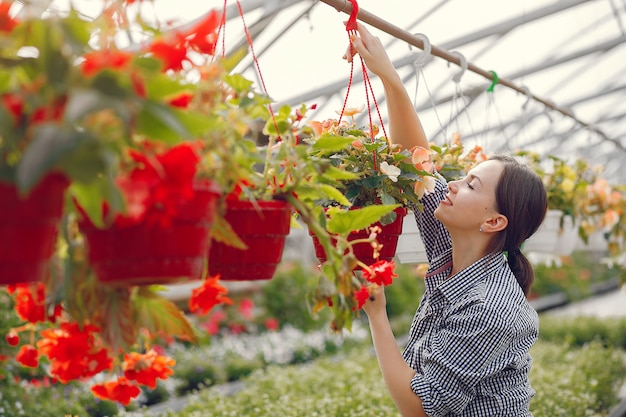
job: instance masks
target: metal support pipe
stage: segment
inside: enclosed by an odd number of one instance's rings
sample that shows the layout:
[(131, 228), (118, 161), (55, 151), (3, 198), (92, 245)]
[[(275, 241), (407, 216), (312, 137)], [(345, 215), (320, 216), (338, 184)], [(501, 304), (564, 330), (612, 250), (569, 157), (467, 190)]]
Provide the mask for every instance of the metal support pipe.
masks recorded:
[[(498, 78), (497, 83), (527, 96), (531, 99), (542, 104), (548, 108), (558, 112), (567, 117), (573, 120), (583, 127), (596, 133), (606, 140), (616, 143), (617, 141), (609, 136), (599, 128), (581, 120), (574, 115), (571, 109), (558, 106), (553, 102), (531, 93), (523, 86), (519, 86), (507, 79), (502, 78)], [(379, 29), (396, 38), (404, 41), (420, 49), (424, 50), (424, 43), (422, 39), (410, 33), (399, 27), (392, 24), (361, 8), (360, 7), (357, 17), (357, 19)], [(431, 55), (436, 56), (459, 66), (461, 65), (460, 57), (432, 44), (431, 47)], [(352, 12), (352, 4), (347, 0), (318, 0), (333, 7), (338, 11), (350, 15)], [(483, 69), (469, 62), (467, 70), (479, 75), (494, 83), (494, 73)], [(567, 2), (561, 2), (559, 7), (571, 7), (585, 2), (590, 0), (570, 0)], [(565, 6), (562, 3), (572, 3)]]

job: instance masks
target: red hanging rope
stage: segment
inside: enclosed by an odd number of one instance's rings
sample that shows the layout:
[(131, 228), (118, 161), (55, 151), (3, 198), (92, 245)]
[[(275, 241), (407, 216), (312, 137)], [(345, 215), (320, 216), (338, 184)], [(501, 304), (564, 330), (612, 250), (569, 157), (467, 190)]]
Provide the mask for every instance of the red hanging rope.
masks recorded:
[[(388, 146), (390, 146), (390, 142), (387, 135), (378, 105), (365, 62), (359, 54), (364, 82), (366, 102), (368, 113), (370, 132), (370, 138), (373, 143), (375, 140), (374, 126), (372, 118), (370, 99), (370, 94), (376, 110), (382, 131)], [(357, 18), (359, 11), (357, 0), (349, 0), (352, 5), (352, 11), (346, 24), (346, 28), (350, 44), (350, 54), (354, 56), (354, 51), (352, 41), (352, 36), (358, 36), (357, 25)], [(353, 80), (354, 64), (354, 59), (351, 63), (350, 73), (347, 90), (339, 120), (340, 124), (345, 111)], [(374, 153), (374, 166), (377, 167), (376, 153)]]
[[(253, 46), (253, 41), (244, 18), (244, 12), (239, 0), (236, 1), (239, 14), (241, 18), (246, 38), (257, 72), (261, 85), (262, 91), (268, 96), (269, 96), (263, 76), (261, 72), (260, 65)], [(218, 30), (218, 38), (223, 31), (222, 40), (222, 59), (225, 55), (226, 13), (228, 0), (224, 0), (222, 18)], [(268, 109), (277, 134), (277, 140), (282, 140), (279, 129), (271, 103), (268, 103)]]

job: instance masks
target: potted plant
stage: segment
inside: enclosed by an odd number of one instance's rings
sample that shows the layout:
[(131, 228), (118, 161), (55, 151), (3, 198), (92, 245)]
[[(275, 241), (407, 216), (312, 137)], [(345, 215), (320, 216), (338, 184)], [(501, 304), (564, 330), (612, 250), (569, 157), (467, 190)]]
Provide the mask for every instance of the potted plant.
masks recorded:
[[(329, 158), (335, 168), (343, 173), (340, 188), (348, 201), (339, 201), (331, 199), (325, 203), (327, 212), (350, 209), (347, 213), (355, 209), (365, 209), (376, 207), (388, 210), (377, 223), (364, 225), (350, 233), (349, 239), (353, 241), (353, 248), (361, 267), (372, 264), (380, 259), (391, 261), (395, 257), (398, 238), (402, 232), (404, 219), (409, 207), (420, 207), (419, 198), (430, 185), (430, 176), (422, 165), (428, 163), (430, 157), (423, 148), (408, 150), (392, 144), (386, 136), (380, 135), (376, 126), (372, 129), (356, 126), (354, 116), (360, 110), (348, 109), (346, 114), (352, 117), (351, 122), (331, 119), (321, 122), (311, 122), (315, 135), (311, 138), (312, 154)], [(318, 240), (313, 237), (316, 254), (322, 262), (325, 258)], [(372, 232), (374, 226), (377, 243), (370, 242), (367, 238)]]

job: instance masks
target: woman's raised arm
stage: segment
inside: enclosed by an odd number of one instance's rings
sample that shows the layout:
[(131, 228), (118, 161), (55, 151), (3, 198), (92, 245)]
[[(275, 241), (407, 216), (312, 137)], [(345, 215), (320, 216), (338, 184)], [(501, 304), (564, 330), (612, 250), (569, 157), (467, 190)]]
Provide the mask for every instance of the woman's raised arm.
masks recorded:
[(379, 77), (382, 81), (386, 97), (389, 121), (390, 137), (393, 143), (399, 144), (408, 150), (418, 146), (429, 149), (429, 144), (418, 116), (400, 77), (387, 54), (379, 38), (372, 35), (362, 24), (358, 22), (357, 29), (360, 36), (352, 35), (352, 41), (353, 49), (349, 47), (343, 58), (351, 62), (354, 54), (358, 52), (371, 72)]

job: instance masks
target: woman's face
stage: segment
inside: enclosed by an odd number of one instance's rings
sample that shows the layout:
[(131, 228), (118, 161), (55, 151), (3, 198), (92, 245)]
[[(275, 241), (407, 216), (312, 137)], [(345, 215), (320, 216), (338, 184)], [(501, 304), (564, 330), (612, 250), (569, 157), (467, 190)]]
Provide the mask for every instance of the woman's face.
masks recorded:
[(479, 231), (484, 222), (498, 214), (496, 209), (495, 194), (496, 186), (504, 168), (500, 161), (488, 160), (479, 164), (470, 170), (465, 178), (448, 183), (449, 192), (435, 211), (435, 216), (452, 232), (456, 230), (463, 231)]

